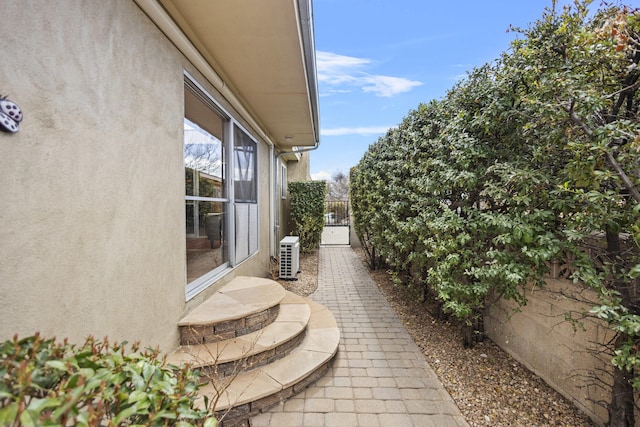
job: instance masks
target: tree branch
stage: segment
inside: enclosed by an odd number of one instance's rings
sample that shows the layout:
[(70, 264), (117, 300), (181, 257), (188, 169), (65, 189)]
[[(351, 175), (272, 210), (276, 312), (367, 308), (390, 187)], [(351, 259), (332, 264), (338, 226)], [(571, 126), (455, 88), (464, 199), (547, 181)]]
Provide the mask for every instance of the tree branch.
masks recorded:
[[(607, 161), (612, 168), (613, 168), (620, 178), (634, 200), (640, 205), (640, 193), (624, 170), (617, 161), (611, 150), (605, 150)], [(569, 114), (571, 121), (573, 122), (584, 131), (586, 135), (595, 140), (595, 136), (593, 130), (577, 116), (573, 108), (574, 105), (573, 101), (570, 107), (564, 106), (563, 107)]]
[(614, 169), (618, 174), (622, 180), (626, 188), (629, 190), (630, 194), (636, 202), (640, 204), (640, 193), (635, 187), (633, 183), (625, 172), (615, 158), (613, 154), (610, 150), (606, 150), (607, 159), (609, 163)]

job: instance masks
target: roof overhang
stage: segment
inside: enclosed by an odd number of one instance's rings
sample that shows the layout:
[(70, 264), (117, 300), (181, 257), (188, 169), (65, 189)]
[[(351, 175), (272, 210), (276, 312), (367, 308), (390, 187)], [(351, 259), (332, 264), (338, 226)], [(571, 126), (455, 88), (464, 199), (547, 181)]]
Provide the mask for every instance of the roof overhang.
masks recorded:
[(232, 96), (242, 105), (241, 111), (251, 116), (250, 123), (257, 124), (270, 142), (283, 150), (289, 150), (294, 147), (315, 147), (319, 141), (319, 109), (311, 0), (272, 0), (266, 1), (244, 0), (214, 1), (208, 0), (135, 0), (167, 36), (167, 28), (172, 27), (182, 33), (169, 38), (180, 48), (174, 37), (184, 44), (186, 40), (215, 73), (212, 84)]
[(288, 151), (281, 153), (280, 157), (284, 160), (287, 161), (299, 162), (302, 156), (301, 152), (299, 152), (297, 147), (293, 147), (293, 151)]

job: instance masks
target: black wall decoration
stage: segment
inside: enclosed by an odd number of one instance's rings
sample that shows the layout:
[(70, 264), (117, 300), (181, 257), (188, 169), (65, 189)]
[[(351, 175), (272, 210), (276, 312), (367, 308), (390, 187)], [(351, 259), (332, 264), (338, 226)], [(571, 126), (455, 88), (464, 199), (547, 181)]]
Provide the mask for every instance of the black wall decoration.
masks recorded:
[(9, 133), (16, 133), (19, 129), (19, 123), (23, 120), (23, 115), (22, 111), (18, 105), (12, 101), (0, 95), (0, 130)]

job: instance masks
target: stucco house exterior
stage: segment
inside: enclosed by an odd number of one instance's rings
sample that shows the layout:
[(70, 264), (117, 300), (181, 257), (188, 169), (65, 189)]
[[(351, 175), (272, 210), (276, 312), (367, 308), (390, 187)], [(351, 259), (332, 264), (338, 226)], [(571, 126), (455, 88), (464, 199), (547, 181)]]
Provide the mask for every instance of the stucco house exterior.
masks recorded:
[(169, 351), (179, 345), (177, 322), (224, 285), (239, 276), (268, 277), (281, 238), (288, 234), (282, 219), (287, 181), (309, 179), (308, 151), (319, 144), (318, 102), (311, 0), (228, 1), (186, 0), (41, 1), (37, 0), (5, 0), (0, 15), (1, 59), (0, 64), (0, 94), (19, 105), (24, 115), (18, 133), (0, 132), (0, 339), (39, 333), (80, 342), (88, 335), (140, 342)]

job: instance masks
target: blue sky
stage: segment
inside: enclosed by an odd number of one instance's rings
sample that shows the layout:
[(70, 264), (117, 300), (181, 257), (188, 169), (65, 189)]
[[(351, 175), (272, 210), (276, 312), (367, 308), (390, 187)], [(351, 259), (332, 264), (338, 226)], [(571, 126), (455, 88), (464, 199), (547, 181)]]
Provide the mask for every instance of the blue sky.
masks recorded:
[[(320, 97), (321, 148), (311, 152), (311, 174), (314, 179), (328, 179), (337, 171), (348, 172), (360, 159), (369, 146), (390, 128), (398, 125), (407, 114), (421, 103), (440, 98), (472, 69), (495, 59), (509, 48), (509, 43), (517, 34), (507, 31), (510, 25), (524, 27), (541, 17), (545, 7), (551, 7), (551, 0), (462, 0), (454, 1), (438, 0), (313, 0), (317, 66)], [(560, 5), (570, 1), (560, 0)]]

